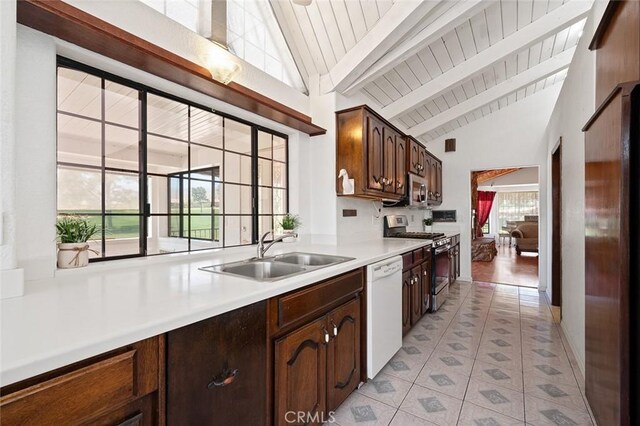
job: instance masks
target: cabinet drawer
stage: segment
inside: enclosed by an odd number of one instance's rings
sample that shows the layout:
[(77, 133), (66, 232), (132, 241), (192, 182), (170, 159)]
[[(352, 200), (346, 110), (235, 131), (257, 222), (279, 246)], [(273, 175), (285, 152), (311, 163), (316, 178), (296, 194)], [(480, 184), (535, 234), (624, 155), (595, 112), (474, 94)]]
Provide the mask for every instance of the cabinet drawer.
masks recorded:
[(113, 406), (135, 398), (134, 378), (136, 351), (131, 350), (66, 374), (37, 384), (3, 397), (0, 406), (3, 423), (12, 424), (48, 425), (53, 424), (75, 424)]
[(413, 258), (414, 262), (412, 263), (416, 264), (421, 263), (424, 257), (423, 253), (423, 249), (422, 248), (413, 251)]
[(410, 269), (414, 262), (413, 261), (413, 252), (409, 252), (402, 255), (403, 263), (403, 270), (405, 270)]
[(353, 294), (363, 290), (363, 274), (362, 269), (359, 269), (311, 286), (305, 289), (291, 293), (282, 296), (276, 297), (277, 321), (277, 328), (282, 328), (304, 319), (310, 319), (325, 311), (332, 306)]

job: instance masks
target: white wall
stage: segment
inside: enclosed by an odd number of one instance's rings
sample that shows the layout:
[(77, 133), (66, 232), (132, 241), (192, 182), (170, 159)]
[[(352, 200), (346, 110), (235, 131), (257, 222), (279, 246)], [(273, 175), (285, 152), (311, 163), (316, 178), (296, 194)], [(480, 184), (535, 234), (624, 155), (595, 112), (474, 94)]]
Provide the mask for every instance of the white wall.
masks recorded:
[(22, 294), (23, 284), (23, 270), (17, 268), (16, 239), (16, 217), (15, 202), (16, 190), (15, 167), (15, 147), (16, 143), (14, 123), (15, 103), (15, 71), (16, 49), (16, 2), (2, 1), (0, 5), (0, 66), (0, 297), (9, 297)]
[[(545, 129), (560, 87), (556, 85), (528, 97), (523, 100), (443, 136), (438, 140), (427, 144), (427, 149), (443, 161), (443, 204), (437, 209), (456, 210), (461, 233), (461, 277), (471, 277), (471, 218), (470, 175), (471, 171), (515, 167), (540, 166), (540, 175), (541, 211), (545, 211), (547, 184), (546, 174), (547, 162), (547, 148), (543, 136)], [(444, 153), (444, 142), (445, 138), (457, 138), (457, 152)], [(543, 250), (540, 254), (540, 265), (542, 270), (546, 264), (547, 253)], [(540, 289), (544, 291), (546, 284), (546, 273), (541, 273)], [(539, 223), (544, 234), (547, 226), (546, 219)], [(541, 241), (543, 248), (547, 241)]]
[[(551, 180), (551, 155), (557, 145), (559, 138), (562, 137), (562, 238), (563, 268), (562, 281), (562, 327), (580, 367), (584, 374), (585, 346), (585, 299), (584, 190), (584, 133), (580, 130), (595, 110), (595, 53), (589, 51), (587, 47), (599, 22), (607, 2), (603, 0), (597, 0), (584, 27), (584, 34), (580, 41), (561, 92), (550, 119), (545, 135), (545, 142), (547, 146), (547, 181)], [(550, 225), (546, 232), (546, 246), (549, 253), (551, 249), (552, 230)], [(547, 279), (551, 283), (551, 257), (546, 269)], [(550, 207), (547, 211), (547, 222), (551, 224), (552, 210)], [(551, 208), (551, 191), (547, 195), (547, 203)]]

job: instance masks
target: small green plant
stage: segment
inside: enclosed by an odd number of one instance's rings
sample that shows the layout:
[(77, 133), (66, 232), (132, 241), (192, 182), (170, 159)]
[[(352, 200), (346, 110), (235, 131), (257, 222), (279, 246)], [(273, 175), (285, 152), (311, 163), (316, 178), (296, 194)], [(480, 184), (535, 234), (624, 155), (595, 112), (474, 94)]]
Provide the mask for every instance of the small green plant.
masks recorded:
[(284, 216), (280, 222), (281, 227), (282, 226), (283, 230), (294, 230), (302, 225), (301, 221), (298, 215), (297, 215), (288, 214)]
[(98, 232), (98, 228), (96, 224), (91, 223), (85, 218), (77, 216), (60, 216), (56, 223), (56, 228), (57, 236), (61, 243), (81, 243), (86, 242), (94, 236)]
[(423, 219), (423, 224), (426, 226), (432, 226), (433, 222), (433, 219), (431, 218), (425, 218), (427, 219)]

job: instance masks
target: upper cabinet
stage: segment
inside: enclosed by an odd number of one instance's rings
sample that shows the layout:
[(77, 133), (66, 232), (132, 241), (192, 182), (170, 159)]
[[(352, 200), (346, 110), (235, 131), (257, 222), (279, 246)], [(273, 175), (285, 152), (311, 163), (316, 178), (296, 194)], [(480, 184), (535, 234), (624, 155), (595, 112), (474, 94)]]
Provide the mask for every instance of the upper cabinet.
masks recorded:
[[(407, 174), (409, 173), (426, 178), (430, 204), (439, 204), (442, 199), (441, 177), (442, 163), (428, 152), (424, 146), (413, 137), (405, 135), (365, 105), (336, 112), (336, 177), (344, 168), (353, 182), (353, 193), (344, 193), (342, 178), (337, 181), (336, 191), (338, 195), (347, 195), (364, 198), (398, 200), (406, 196), (408, 191)], [(432, 175), (432, 165), (434, 170)]]
[(351, 195), (368, 198), (379, 199), (399, 199), (404, 195), (406, 188), (405, 179), (406, 145), (403, 134), (364, 105), (336, 113), (337, 123), (336, 166), (337, 175), (341, 169), (345, 169), (351, 179), (354, 179), (354, 194), (344, 194), (342, 180), (338, 180), (336, 189), (339, 195)]

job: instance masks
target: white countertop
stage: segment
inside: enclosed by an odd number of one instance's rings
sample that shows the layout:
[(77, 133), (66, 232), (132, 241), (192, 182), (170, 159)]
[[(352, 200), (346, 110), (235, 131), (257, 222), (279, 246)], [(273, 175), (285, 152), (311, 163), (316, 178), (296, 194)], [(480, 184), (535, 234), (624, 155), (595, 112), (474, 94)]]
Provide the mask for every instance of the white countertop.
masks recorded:
[(62, 271), (54, 278), (26, 283), (24, 296), (0, 301), (1, 330), (0, 341), (0, 385), (4, 386), (114, 349), (147, 338), (305, 286), (322, 280), (429, 244), (431, 240), (389, 239), (379, 239), (358, 243), (318, 244), (301, 242), (276, 244), (267, 255), (296, 251), (338, 255), (356, 258), (351, 261), (270, 283), (266, 283), (201, 271), (199, 267), (246, 259), (255, 255), (255, 246), (195, 253), (158, 256), (138, 259), (97, 263), (81, 270)]

